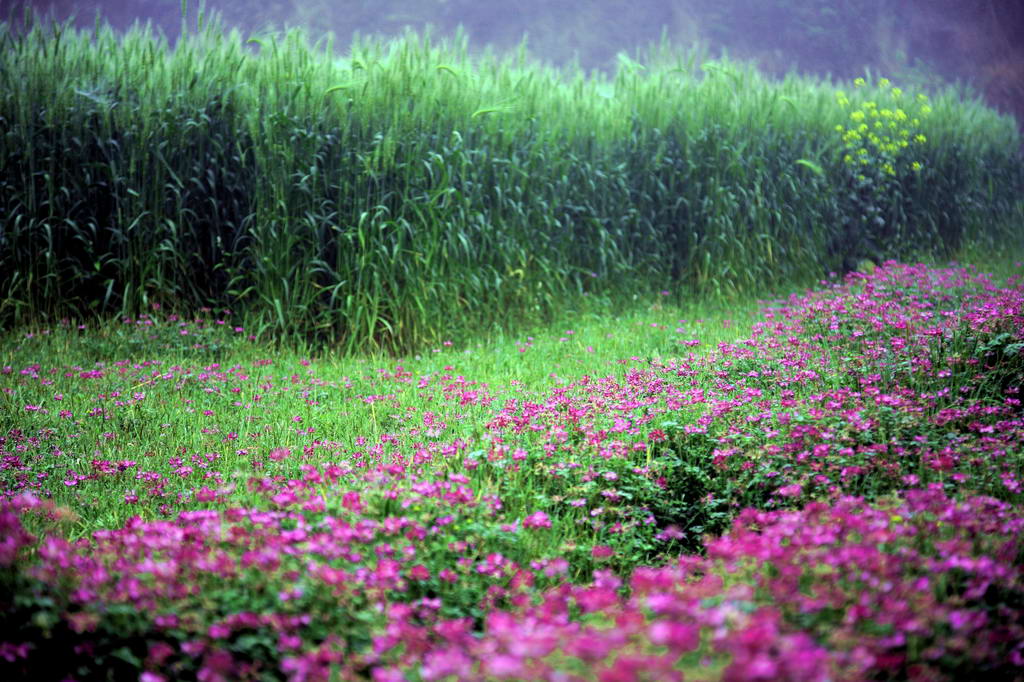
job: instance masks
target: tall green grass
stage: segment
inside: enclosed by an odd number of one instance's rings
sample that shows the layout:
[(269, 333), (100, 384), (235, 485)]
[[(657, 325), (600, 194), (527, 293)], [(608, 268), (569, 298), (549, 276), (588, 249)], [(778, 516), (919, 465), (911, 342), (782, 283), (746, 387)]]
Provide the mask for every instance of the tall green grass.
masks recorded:
[(615, 77), (558, 71), (529, 62), (524, 50), (511, 57), (471, 57), (464, 36), (442, 43), (411, 34), (393, 42), (357, 41), (341, 60), (328, 40), (311, 46), (300, 30), (246, 39), (209, 22), (171, 46), (144, 26), (119, 35), (100, 25), (88, 33), (29, 19), (26, 27), (0, 26), (0, 320), (7, 327), (46, 317), (135, 314), (156, 303), (188, 311), (204, 305), (232, 307), (256, 333), (326, 342), (341, 350), (401, 352), (456, 334), (501, 327), (584, 300), (653, 289), (729, 298), (811, 277), (861, 258), (952, 253), (969, 242), (1000, 243), (1020, 227), (1024, 184), (1019, 135), (1011, 119), (947, 92), (936, 99), (934, 114), (921, 124), (929, 142), (915, 150), (925, 170), (887, 184), (881, 238), (851, 242), (844, 226), (861, 220), (835, 126), (848, 123), (830, 85), (796, 77), (773, 83), (744, 66), (658, 45), (639, 62), (623, 57)]

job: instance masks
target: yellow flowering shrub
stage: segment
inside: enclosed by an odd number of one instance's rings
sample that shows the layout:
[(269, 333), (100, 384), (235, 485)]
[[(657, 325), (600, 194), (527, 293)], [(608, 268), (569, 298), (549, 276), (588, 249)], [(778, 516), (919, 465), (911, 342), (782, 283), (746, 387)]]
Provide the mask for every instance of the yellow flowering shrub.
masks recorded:
[(859, 258), (877, 258), (897, 235), (902, 198), (908, 196), (906, 184), (924, 168), (924, 157), (915, 151), (927, 142), (920, 123), (932, 112), (929, 100), (925, 94), (910, 96), (887, 79), (880, 79), (873, 88), (863, 77), (854, 81), (854, 92), (837, 91), (835, 97), (846, 121), (833, 127), (842, 144), (840, 152), (841, 166), (848, 174), (847, 185), (850, 190), (842, 199), (846, 205), (842, 234), (837, 243), (837, 248), (850, 263)]
[[(867, 180), (866, 167), (872, 167), (891, 177), (896, 176), (899, 169), (905, 166), (918, 173), (923, 166), (920, 161), (909, 158), (911, 144), (923, 144), (928, 140), (919, 130), (921, 120), (932, 112), (927, 95), (919, 94), (910, 103), (904, 100), (904, 92), (883, 77), (877, 84), (877, 99), (867, 99), (855, 105), (843, 90), (836, 93), (837, 102), (844, 111), (849, 110), (847, 126), (837, 125), (835, 129), (842, 139), (845, 149), (843, 159), (845, 164), (855, 170), (858, 179)], [(853, 81), (856, 89), (866, 88), (868, 84), (862, 77)]]

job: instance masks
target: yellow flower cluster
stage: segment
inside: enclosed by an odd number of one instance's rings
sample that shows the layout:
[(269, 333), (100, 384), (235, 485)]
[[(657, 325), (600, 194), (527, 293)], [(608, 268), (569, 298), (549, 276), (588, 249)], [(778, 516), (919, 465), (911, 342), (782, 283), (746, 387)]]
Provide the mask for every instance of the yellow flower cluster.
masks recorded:
[[(898, 163), (906, 157), (905, 150), (913, 144), (923, 144), (928, 140), (919, 130), (921, 119), (932, 113), (927, 95), (918, 94), (914, 101), (904, 106), (903, 91), (888, 80), (883, 78), (877, 82), (877, 99), (864, 99), (855, 107), (845, 92), (840, 90), (836, 94), (837, 102), (843, 110), (850, 109), (848, 126), (838, 125), (834, 128), (841, 137), (845, 148), (844, 163), (858, 170), (858, 179), (864, 180), (864, 170), (873, 165), (889, 176), (896, 176)], [(854, 80), (855, 89), (865, 88), (868, 84), (862, 77)], [(920, 161), (913, 161), (909, 167), (916, 172), (922, 168)]]

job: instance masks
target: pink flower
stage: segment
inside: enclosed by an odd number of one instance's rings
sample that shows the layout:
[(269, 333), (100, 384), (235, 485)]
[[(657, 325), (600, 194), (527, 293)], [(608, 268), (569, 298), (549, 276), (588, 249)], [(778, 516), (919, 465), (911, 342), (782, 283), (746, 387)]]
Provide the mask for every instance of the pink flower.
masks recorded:
[(287, 490), (274, 495), (271, 499), (275, 504), (282, 506), (287, 506), (298, 502), (298, 498), (294, 492), (295, 491)]
[(276, 461), (281, 461), (287, 458), (291, 455), (290, 449), (286, 448), (273, 448), (268, 455), (269, 459)]
[[(162, 666), (175, 652), (173, 648), (165, 642), (154, 642), (149, 645), (148, 655), (146, 660), (147, 664), (157, 667)], [(157, 676), (153, 678), (153, 682), (165, 679), (161, 676)]]
[(592, 664), (604, 660), (612, 650), (619, 644), (610, 637), (603, 636), (597, 631), (582, 634), (569, 642), (565, 649), (568, 654), (579, 658), (588, 663)]
[(525, 518), (523, 522), (523, 527), (528, 529), (541, 528), (549, 528), (552, 526), (551, 521), (547, 514), (542, 511), (537, 511)]
[(798, 497), (802, 492), (802, 486), (798, 484), (790, 484), (792, 485), (783, 486), (776, 490), (777, 495), (785, 497)]
[(345, 508), (357, 513), (361, 512), (363, 510), (364, 506), (360, 498), (359, 492), (353, 491), (346, 491), (342, 497), (342, 506)]
[(460, 679), (466, 679), (470, 673), (472, 662), (468, 656), (458, 649), (451, 648), (429, 652), (425, 657), (421, 671), (424, 680), (439, 680), (453, 675)]
[(12, 663), (21, 658), (27, 658), (31, 645), (26, 642), (16, 644), (4, 641), (0, 643), (0, 658)]
[(660, 621), (651, 625), (649, 629), (650, 640), (655, 644), (669, 647), (675, 653), (693, 651), (700, 645), (700, 631), (699, 627), (687, 624)]
[(220, 623), (211, 625), (208, 629), (208, 636), (212, 639), (225, 639), (231, 636), (231, 628), (224, 624)]
[(568, 571), (569, 566), (568, 561), (561, 557), (559, 557), (550, 561), (550, 562), (544, 569), (544, 574), (551, 579), (557, 575), (566, 574)]
[(575, 596), (578, 604), (583, 612), (588, 613), (602, 611), (618, 603), (618, 597), (614, 589), (599, 587), (593, 587), (578, 591)]
[(486, 659), (486, 669), (489, 674), (500, 679), (521, 679), (525, 677), (523, 667), (523, 663), (521, 659), (505, 654), (497, 654)]

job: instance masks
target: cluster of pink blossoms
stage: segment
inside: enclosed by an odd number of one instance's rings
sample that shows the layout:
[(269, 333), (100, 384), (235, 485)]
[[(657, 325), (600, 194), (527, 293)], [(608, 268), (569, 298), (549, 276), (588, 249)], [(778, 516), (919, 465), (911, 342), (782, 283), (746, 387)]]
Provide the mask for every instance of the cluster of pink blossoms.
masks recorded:
[[(171, 679), (441, 679), (662, 680), (715, 677), (728, 680), (1013, 679), (1024, 676), (1023, 411), (1024, 288), (1013, 281), (1001, 287), (967, 269), (887, 265), (824, 289), (767, 305), (749, 333), (698, 354), (700, 325), (686, 320), (658, 332), (681, 353), (655, 359), (629, 358), (606, 376), (561, 377), (540, 393), (485, 384), (459, 374), (453, 357), (439, 372), (417, 375), (401, 366), (360, 377), (335, 377), (305, 360), (297, 371), (277, 374), (271, 359), (227, 366), (120, 361), (54, 369), (32, 362), (0, 371), (0, 390), (24, 403), (0, 441), (0, 577), (20, 601), (0, 601), (12, 627), (0, 645), (0, 675), (23, 675), (46, 663), (66, 665), (61, 675), (99, 665), (127, 665), (149, 682)], [(89, 516), (103, 495), (113, 495), (115, 524), (73, 541), (76, 515)], [(383, 426), (343, 444), (323, 432), (336, 420)], [(149, 424), (137, 416), (169, 403), (189, 418)], [(160, 446), (143, 451), (134, 444), (149, 429)]]

